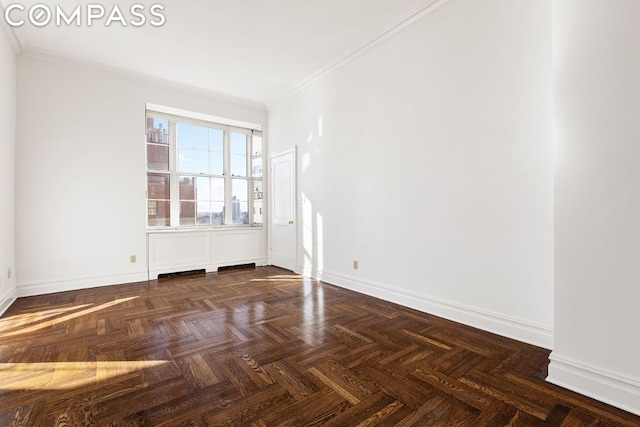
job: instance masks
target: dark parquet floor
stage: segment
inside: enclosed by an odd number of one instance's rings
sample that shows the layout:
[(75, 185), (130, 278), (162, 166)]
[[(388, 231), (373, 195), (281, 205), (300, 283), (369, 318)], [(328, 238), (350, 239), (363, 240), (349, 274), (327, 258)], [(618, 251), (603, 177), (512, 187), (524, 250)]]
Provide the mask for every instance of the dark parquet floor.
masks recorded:
[(277, 268), (264, 268), (92, 289), (19, 299), (0, 319), (0, 426), (314, 426), (640, 426), (640, 418), (545, 382), (549, 351), (308, 279)]

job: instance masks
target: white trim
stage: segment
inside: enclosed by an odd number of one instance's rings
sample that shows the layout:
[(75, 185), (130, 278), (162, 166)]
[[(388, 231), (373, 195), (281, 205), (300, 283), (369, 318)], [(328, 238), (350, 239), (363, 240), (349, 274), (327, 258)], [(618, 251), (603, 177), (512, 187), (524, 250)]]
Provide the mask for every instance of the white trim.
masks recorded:
[(2, 316), (11, 305), (16, 301), (17, 297), (17, 291), (15, 288), (10, 291), (12, 292), (7, 293), (4, 297), (0, 298), (0, 316)]
[(24, 51), (25, 48), (22, 42), (16, 33), (15, 28), (10, 26), (5, 20), (4, 16), (6, 8), (5, 2), (4, 0), (0, 0), (0, 11), (2, 15), (0, 18), (0, 27), (3, 27), (9, 41), (16, 55)]
[(115, 285), (138, 282), (147, 282), (149, 273), (145, 270), (139, 272), (119, 274), (104, 276), (87, 276), (64, 278), (42, 281), (36, 281), (21, 283), (17, 284), (17, 289), (18, 297), (23, 297), (48, 294), (76, 290)]
[(387, 285), (328, 271), (319, 272), (298, 265), (297, 272), (323, 281), (338, 286), (398, 304), (424, 312), (520, 341), (548, 349), (552, 349), (553, 339), (553, 332), (552, 328), (473, 307), (435, 298)]
[(22, 55), (30, 56), (36, 58), (59, 63), (79, 66), (96, 71), (117, 74), (129, 79), (171, 89), (178, 90), (210, 98), (225, 103), (266, 111), (266, 106), (264, 103), (230, 95), (208, 89), (155, 77), (142, 73), (127, 70), (91, 61), (57, 53), (39, 48), (28, 47), (22, 51)]
[(152, 234), (188, 233), (189, 232), (213, 232), (236, 231), (248, 231), (263, 230), (264, 225), (234, 224), (233, 225), (201, 226), (177, 226), (173, 227), (169, 226), (165, 227), (158, 227), (148, 228), (146, 231), (147, 235)]
[[(183, 122), (189, 122), (194, 124), (211, 126), (222, 125), (226, 130), (229, 126), (232, 130), (248, 131), (250, 135), (252, 130), (262, 132), (263, 125), (256, 123), (249, 122), (217, 116), (171, 107), (150, 103), (146, 103), (146, 110), (152, 114), (157, 113), (161, 115), (166, 115), (169, 117), (159, 117), (171, 120), (179, 120)], [(190, 119), (195, 121), (193, 122), (184, 119)]]
[(546, 380), (549, 382), (635, 414), (640, 416), (640, 379), (630, 378), (558, 355), (554, 351), (550, 356), (549, 374)]
[(371, 37), (345, 53), (328, 65), (318, 70), (302, 81), (295, 85), (292, 89), (288, 90), (283, 93), (273, 101), (268, 103), (267, 110), (270, 110), (272, 106), (302, 90), (327, 75), (355, 59), (374, 47), (383, 42), (395, 34), (448, 3), (451, 0), (422, 0), (421, 2), (405, 13), (391, 22)]

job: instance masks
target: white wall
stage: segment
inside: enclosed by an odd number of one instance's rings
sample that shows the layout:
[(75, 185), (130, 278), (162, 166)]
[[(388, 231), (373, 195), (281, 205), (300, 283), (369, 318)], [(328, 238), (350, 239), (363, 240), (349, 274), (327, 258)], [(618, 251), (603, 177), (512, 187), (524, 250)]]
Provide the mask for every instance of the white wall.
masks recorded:
[(591, 0), (556, 0), (554, 4), (554, 60), (557, 158), (555, 180), (555, 249), (556, 253), (555, 284), (555, 336), (549, 380), (640, 415), (640, 342), (639, 338), (640, 312), (638, 305), (640, 298), (640, 99), (640, 2), (633, 0), (606, 2)]
[[(15, 54), (9, 40), (9, 35), (0, 22), (0, 315), (4, 312), (16, 297), (15, 246), (15, 156), (16, 139), (15, 135), (16, 101), (16, 67)], [(11, 279), (8, 275), (8, 269), (12, 269)]]
[[(299, 146), (298, 189), (305, 202), (299, 205), (299, 229), (298, 268), (335, 283), (548, 348), (552, 343), (553, 305), (553, 181), (551, 30), (551, 1), (453, 0), (320, 80), (269, 108), (271, 154)], [(359, 260), (359, 271), (352, 268), (353, 260)]]
[[(18, 292), (23, 295), (142, 280), (147, 278), (146, 241), (145, 104), (149, 103), (255, 123), (266, 123), (266, 110), (258, 105), (226, 102), (208, 95), (144, 81), (111, 71), (23, 54), (18, 58), (18, 138), (16, 166), (17, 190), (17, 250)], [(137, 264), (130, 264), (129, 255), (137, 255)]]

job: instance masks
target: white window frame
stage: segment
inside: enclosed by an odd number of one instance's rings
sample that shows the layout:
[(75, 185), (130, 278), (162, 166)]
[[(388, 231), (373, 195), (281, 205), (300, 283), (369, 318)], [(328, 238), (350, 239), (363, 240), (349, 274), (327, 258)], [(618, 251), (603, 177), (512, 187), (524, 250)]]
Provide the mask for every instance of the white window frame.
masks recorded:
[[(169, 121), (169, 165), (170, 187), (170, 226), (157, 226), (149, 225), (147, 217), (147, 230), (186, 229), (198, 230), (214, 228), (264, 228), (264, 220), (260, 223), (254, 223), (254, 181), (262, 181), (262, 196), (264, 200), (264, 165), (262, 165), (262, 175), (258, 177), (254, 176), (253, 167), (254, 137), (262, 138), (262, 132), (257, 130), (169, 114), (147, 109), (145, 115), (145, 124), (148, 118)], [(187, 124), (220, 130), (224, 131), (223, 154), (223, 175), (186, 173), (178, 171), (178, 153), (177, 124)], [(179, 177), (184, 176), (203, 176), (213, 178), (223, 178), (225, 191), (224, 200), (224, 224), (218, 225), (208, 224), (180, 225), (180, 210)], [(235, 133), (247, 135), (246, 176), (235, 176), (230, 174), (231, 164), (230, 137), (231, 133)], [(233, 205), (232, 200), (234, 179), (247, 179), (248, 224), (233, 224)], [(166, 173), (167, 171), (148, 170), (146, 128), (145, 130), (145, 167), (146, 173)], [(149, 196), (146, 190), (146, 207), (148, 216)], [(261, 146), (262, 158), (264, 158), (264, 145)]]

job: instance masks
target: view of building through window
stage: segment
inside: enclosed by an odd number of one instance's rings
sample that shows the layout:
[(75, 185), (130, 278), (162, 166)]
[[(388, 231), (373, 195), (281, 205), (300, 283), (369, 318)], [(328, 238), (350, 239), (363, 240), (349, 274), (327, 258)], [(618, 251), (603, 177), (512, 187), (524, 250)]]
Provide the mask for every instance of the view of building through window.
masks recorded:
[(149, 112), (146, 119), (148, 227), (250, 225), (262, 225), (263, 211), (262, 137), (260, 132), (188, 119), (183, 119)]

